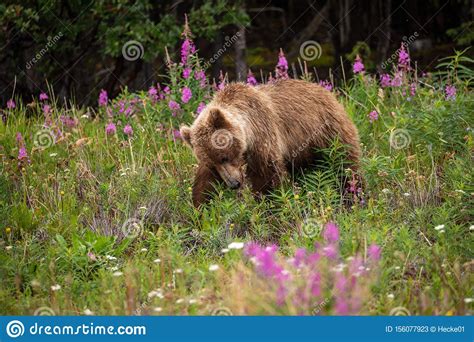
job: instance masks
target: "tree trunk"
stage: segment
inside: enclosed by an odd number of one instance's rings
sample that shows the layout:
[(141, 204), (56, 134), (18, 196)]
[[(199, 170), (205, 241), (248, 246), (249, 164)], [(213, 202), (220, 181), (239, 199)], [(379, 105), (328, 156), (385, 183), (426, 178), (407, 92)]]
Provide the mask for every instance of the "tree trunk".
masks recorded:
[(235, 53), (236, 75), (237, 81), (245, 81), (247, 76), (246, 50), (246, 32), (244, 26), (240, 25), (238, 29), (237, 35), (238, 37), (235, 43)]
[[(220, 30), (217, 34), (212, 47), (212, 53), (211, 57), (212, 57), (217, 54), (219, 50), (223, 47), (223, 34)], [(223, 64), (222, 62), (222, 58), (220, 57), (215, 60), (214, 61), (212, 65), (212, 78), (217, 81), (219, 77), (219, 74), (222, 69)]]
[(292, 48), (287, 56), (291, 59), (295, 58), (299, 53), (301, 45), (306, 41), (310, 40), (314, 35), (323, 21), (328, 17), (331, 0), (328, 0), (324, 6), (319, 12), (315, 14), (312, 20), (297, 38), (294, 43)]

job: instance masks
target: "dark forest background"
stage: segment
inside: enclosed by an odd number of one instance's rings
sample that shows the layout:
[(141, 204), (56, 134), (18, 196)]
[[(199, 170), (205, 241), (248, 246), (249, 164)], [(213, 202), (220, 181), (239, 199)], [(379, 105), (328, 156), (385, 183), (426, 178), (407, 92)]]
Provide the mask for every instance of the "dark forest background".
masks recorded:
[[(319, 77), (326, 78), (330, 73), (336, 80), (349, 70), (356, 53), (361, 55), (367, 68), (382, 72), (390, 56), (400, 45), (401, 41), (410, 41), (409, 49), (420, 73), (433, 70), (440, 58), (453, 54), (454, 49), (462, 49), (471, 45), (474, 39), (473, 24), (474, 1), (464, 0), (399, 1), (391, 0), (261, 1), (236, 1), (214, 0), (197, 1), (99, 0), (40, 1), (24, 0), (20, 1), (1, 1), (0, 6), (0, 108), (12, 95), (28, 100), (51, 87), (59, 98), (71, 98), (82, 104), (95, 104), (99, 90), (105, 88), (112, 96), (127, 86), (130, 90), (145, 89), (155, 82), (164, 80), (166, 64), (166, 47), (171, 58), (179, 58), (179, 44), (186, 14), (200, 57), (209, 64), (207, 75), (216, 78), (221, 70), (231, 79), (244, 79), (249, 68), (259, 77), (274, 69), (279, 49), (283, 49), (291, 64), (290, 72), (299, 69), (301, 45), (308, 41), (318, 42), (320, 49), (318, 58), (307, 61), (308, 67), (316, 71)], [(123, 58), (123, 46), (130, 41), (136, 41), (143, 47), (139, 59), (132, 61)], [(209, 62), (216, 53), (220, 57)]]

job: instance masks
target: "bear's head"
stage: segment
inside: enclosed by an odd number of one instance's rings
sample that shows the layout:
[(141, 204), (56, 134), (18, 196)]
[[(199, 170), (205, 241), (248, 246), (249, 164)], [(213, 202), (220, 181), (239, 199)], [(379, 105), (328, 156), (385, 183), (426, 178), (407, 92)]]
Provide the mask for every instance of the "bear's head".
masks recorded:
[(196, 120), (191, 127), (185, 126), (181, 127), (180, 132), (183, 139), (192, 149), (198, 161), (212, 170), (216, 170), (228, 187), (236, 189), (243, 185), (244, 177), (246, 143), (245, 134), (242, 124), (222, 109), (218, 108), (205, 108)]

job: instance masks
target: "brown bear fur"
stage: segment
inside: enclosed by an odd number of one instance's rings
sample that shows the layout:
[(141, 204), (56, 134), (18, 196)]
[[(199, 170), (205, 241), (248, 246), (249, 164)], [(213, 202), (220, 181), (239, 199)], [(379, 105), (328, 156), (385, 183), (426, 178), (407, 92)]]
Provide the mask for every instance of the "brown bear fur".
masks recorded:
[(227, 85), (224, 89), (216, 93), (213, 99), (195, 120), (191, 127), (184, 126), (180, 129), (182, 137), (192, 148), (199, 162), (195, 178), (193, 192), (193, 203), (198, 206), (205, 201), (215, 182), (223, 182), (232, 188), (237, 188), (247, 179), (256, 193), (264, 193), (278, 185), (287, 173), (311, 163), (314, 159), (314, 149), (328, 147), (337, 137), (347, 148), (347, 158), (354, 170), (357, 168), (360, 156), (359, 138), (357, 129), (333, 94), (319, 85), (299, 80), (282, 80), (274, 83), (261, 85), (254, 87), (239, 83)]

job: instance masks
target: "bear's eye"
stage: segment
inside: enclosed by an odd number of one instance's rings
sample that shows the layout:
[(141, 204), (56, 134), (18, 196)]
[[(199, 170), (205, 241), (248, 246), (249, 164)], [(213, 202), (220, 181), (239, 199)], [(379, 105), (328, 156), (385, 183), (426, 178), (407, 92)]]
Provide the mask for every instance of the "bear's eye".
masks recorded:
[(221, 159), (221, 163), (225, 163), (228, 162), (228, 158), (224, 157)]

